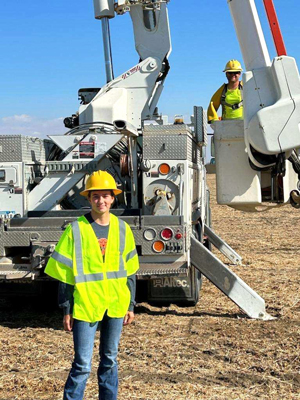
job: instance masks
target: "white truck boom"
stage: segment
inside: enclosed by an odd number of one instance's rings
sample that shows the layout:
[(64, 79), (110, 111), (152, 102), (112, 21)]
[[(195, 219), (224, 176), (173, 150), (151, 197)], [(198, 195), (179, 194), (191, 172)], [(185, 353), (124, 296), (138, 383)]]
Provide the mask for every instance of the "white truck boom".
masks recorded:
[(168, 57), (171, 51), (171, 45), (166, 1), (148, 2), (143, 1), (127, 2), (123, 1), (116, 3), (116, 10), (119, 15), (129, 10), (133, 23), (136, 49), (140, 57), (140, 62), (115, 79), (113, 77), (109, 33), (109, 19), (115, 17), (114, 0), (94, 0), (95, 18), (101, 19), (105, 54), (106, 73), (108, 82), (87, 105), (84, 100), (79, 110), (79, 126), (98, 123), (113, 124), (117, 130), (137, 136), (142, 127), (142, 121), (152, 118), (163, 87), (163, 83), (168, 71)]
[[(48, 140), (22, 136), (1, 136), (0, 142), (0, 284), (2, 292), (13, 292), (16, 286), (29, 281), (43, 284), (48, 279), (43, 272), (45, 265), (66, 225), (82, 214), (89, 212), (89, 204), (79, 193), (83, 188), (87, 174), (100, 169), (109, 171), (123, 189), (112, 212), (129, 223), (134, 233), (141, 267), (138, 273), (140, 295), (150, 302), (161, 303), (196, 304), (198, 300), (202, 274), (206, 276), (251, 318), (268, 319), (264, 300), (214, 255), (211, 251), (212, 244), (234, 264), (241, 263), (241, 257), (211, 230), (209, 191), (206, 185), (205, 148), (207, 142), (205, 113), (201, 107), (195, 107), (191, 125), (185, 125), (178, 119), (175, 125), (165, 125), (157, 110), (157, 105), (169, 67), (168, 57), (171, 51), (171, 44), (166, 0), (94, 0), (95, 19), (101, 19), (107, 83), (101, 88), (79, 89), (80, 106), (78, 112), (63, 120), (69, 131), (64, 135), (50, 135)], [(267, 193), (271, 184), (269, 203), (280, 204), (288, 202), (291, 189), (297, 182), (297, 175), (287, 158), (297, 160), (299, 113), (298, 107), (299, 81), (295, 62), (289, 57), (280, 57), (270, 64), (260, 30), (254, 0), (233, 0), (229, 3), (245, 59), (245, 126), (243, 121), (221, 121), (214, 124), (216, 150), (218, 202), (243, 209), (253, 209), (266, 204)], [(114, 78), (109, 29), (110, 20), (127, 12), (131, 13), (136, 47), (140, 61), (118, 77)], [(275, 132), (269, 115), (277, 119)], [(242, 34), (247, 20), (248, 35)], [(247, 43), (249, 32), (254, 39)], [(148, 125), (148, 119), (156, 122)]]

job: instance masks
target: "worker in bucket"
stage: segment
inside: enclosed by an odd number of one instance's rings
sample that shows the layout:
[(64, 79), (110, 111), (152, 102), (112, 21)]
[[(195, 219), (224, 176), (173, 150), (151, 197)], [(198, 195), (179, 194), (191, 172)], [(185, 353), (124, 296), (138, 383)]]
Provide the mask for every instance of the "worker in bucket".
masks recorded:
[(208, 122), (209, 123), (219, 120), (217, 112), (221, 104), (222, 107), (222, 120), (235, 119), (243, 119), (243, 88), (242, 84), (239, 79), (242, 71), (242, 68), (240, 62), (236, 60), (229, 60), (227, 63), (223, 72), (225, 72), (228, 83), (223, 84), (214, 94), (211, 99), (207, 112)]
[(64, 400), (79, 400), (83, 399), (86, 383), (90, 373), (95, 334), (98, 326), (100, 330), (100, 363), (98, 369), (99, 399), (104, 400), (117, 400), (118, 382), (118, 376), (117, 355), (119, 342), (123, 325), (129, 325), (134, 320), (135, 274), (139, 267), (139, 263), (133, 234), (128, 224), (110, 213), (110, 208), (115, 200), (115, 196), (123, 192), (117, 188), (114, 178), (107, 171), (98, 171), (91, 174), (87, 180), (85, 190), (79, 193), (87, 198), (91, 206), (91, 212), (80, 217), (66, 228), (59, 241), (46, 267), (45, 272), (52, 277), (60, 281), (59, 294), (59, 302), (64, 311), (63, 324), (65, 331), (73, 331), (74, 350), (75, 354), (72, 366), (64, 388)]

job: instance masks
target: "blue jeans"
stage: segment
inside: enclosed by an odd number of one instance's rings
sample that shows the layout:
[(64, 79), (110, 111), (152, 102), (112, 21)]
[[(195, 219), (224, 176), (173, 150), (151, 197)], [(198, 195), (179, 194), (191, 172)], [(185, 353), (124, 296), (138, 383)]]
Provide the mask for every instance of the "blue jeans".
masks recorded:
[(92, 323), (76, 320), (74, 320), (73, 331), (73, 338), (75, 355), (71, 370), (65, 385), (63, 400), (82, 400), (84, 395), (85, 386), (91, 370), (91, 366), (95, 334), (99, 323), (100, 330), (100, 344), (99, 348), (100, 360), (98, 371), (99, 399), (104, 400), (116, 400), (118, 389), (118, 368), (117, 361), (118, 347), (123, 325), (123, 318), (110, 318), (105, 314), (103, 320), (99, 322)]

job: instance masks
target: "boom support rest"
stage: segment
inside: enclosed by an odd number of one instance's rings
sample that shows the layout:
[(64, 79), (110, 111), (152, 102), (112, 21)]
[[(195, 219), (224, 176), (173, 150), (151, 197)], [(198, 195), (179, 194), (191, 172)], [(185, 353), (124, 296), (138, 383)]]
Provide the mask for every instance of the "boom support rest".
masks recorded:
[(275, 319), (267, 313), (265, 309), (265, 301), (239, 277), (224, 264), (201, 243), (193, 237), (191, 237), (191, 261), (194, 267), (200, 271), (205, 276), (219, 289), (246, 313), (249, 317), (255, 319), (268, 320)]

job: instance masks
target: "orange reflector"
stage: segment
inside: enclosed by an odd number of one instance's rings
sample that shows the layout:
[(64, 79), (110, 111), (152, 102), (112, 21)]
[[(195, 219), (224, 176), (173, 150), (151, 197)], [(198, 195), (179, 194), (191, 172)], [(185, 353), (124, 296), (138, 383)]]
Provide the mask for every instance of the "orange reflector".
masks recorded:
[(167, 175), (170, 171), (170, 166), (168, 164), (164, 163), (160, 165), (158, 169), (160, 173), (160, 174), (165, 175)]
[(153, 250), (158, 253), (161, 253), (164, 249), (164, 243), (161, 241), (155, 241), (153, 244)]

